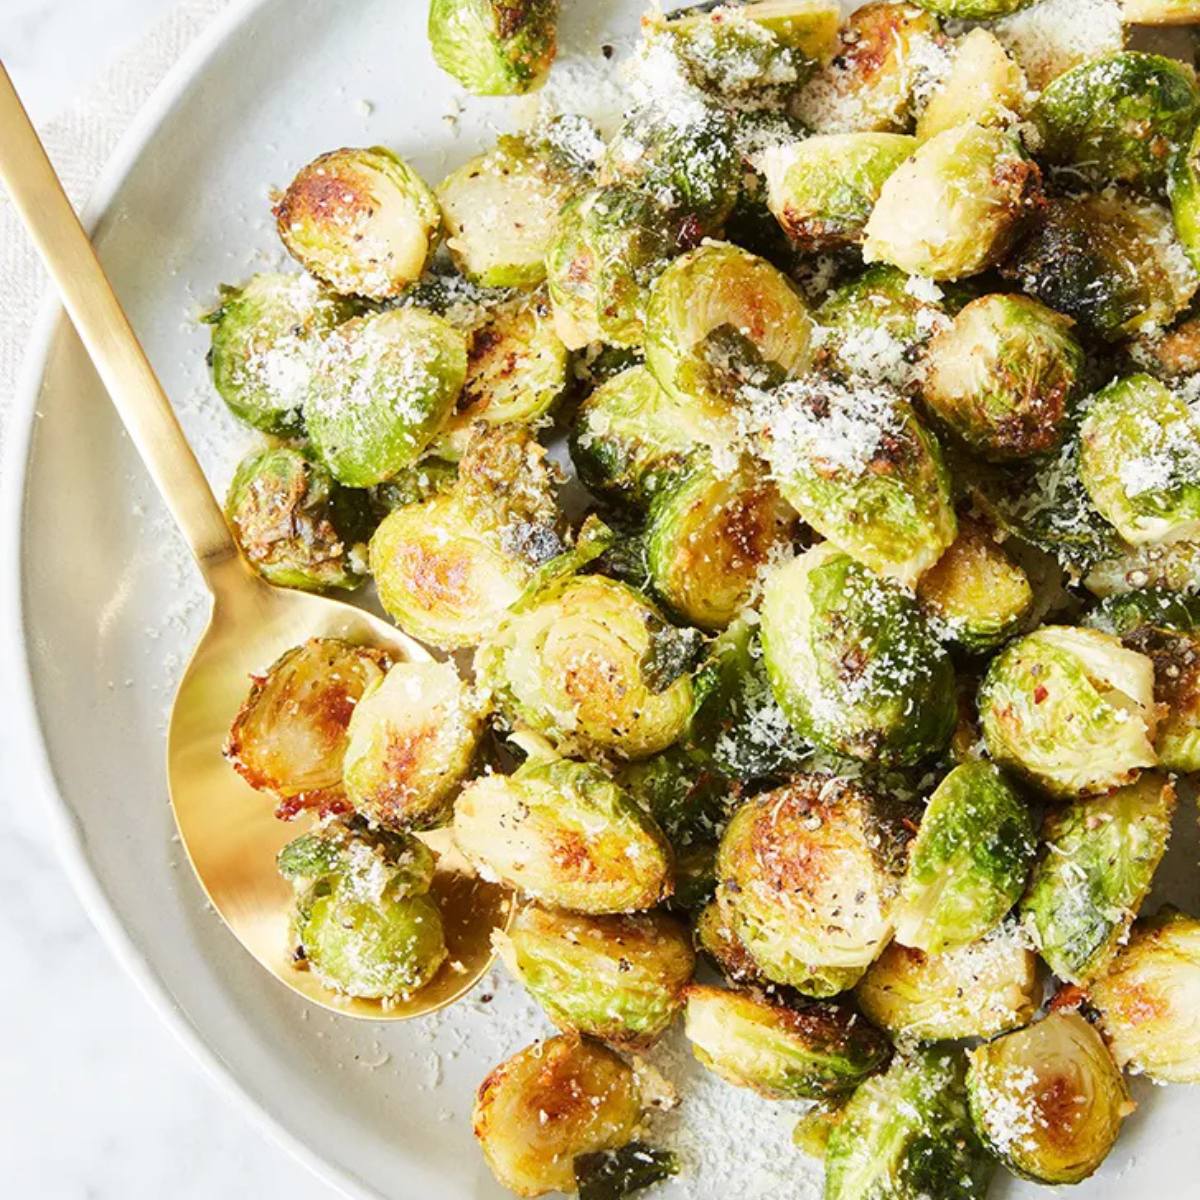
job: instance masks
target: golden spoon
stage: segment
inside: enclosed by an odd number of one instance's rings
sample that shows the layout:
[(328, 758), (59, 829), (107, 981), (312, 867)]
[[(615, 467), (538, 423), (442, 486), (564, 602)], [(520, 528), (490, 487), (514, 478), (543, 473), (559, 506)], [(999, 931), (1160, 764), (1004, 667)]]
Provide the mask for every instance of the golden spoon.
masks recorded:
[(245, 948), (282, 982), (314, 1003), (346, 1015), (377, 1020), (409, 1018), (439, 1009), (467, 993), (492, 962), (491, 933), (506, 923), (511, 907), (506, 890), (478, 879), (443, 834), (426, 836), (439, 858), (433, 893), (443, 911), (449, 960), (435, 980), (406, 1000), (388, 1004), (340, 998), (292, 965), (288, 929), (293, 890), (275, 871), (275, 853), (302, 830), (273, 817), (273, 799), (251, 789), (225, 762), (221, 750), (230, 725), (249, 688), (251, 674), (264, 670), (284, 651), (312, 637), (338, 637), (387, 648), (399, 659), (429, 659), (427, 651), (393, 627), (349, 604), (267, 585), (242, 560), (219, 506), (5, 70), (0, 63), (0, 176), (62, 296), (66, 309), (125, 426), (191, 550), (214, 600), (209, 623), (189, 662), (175, 700), (169, 728), (167, 774), (174, 815), (193, 868), (210, 901)]

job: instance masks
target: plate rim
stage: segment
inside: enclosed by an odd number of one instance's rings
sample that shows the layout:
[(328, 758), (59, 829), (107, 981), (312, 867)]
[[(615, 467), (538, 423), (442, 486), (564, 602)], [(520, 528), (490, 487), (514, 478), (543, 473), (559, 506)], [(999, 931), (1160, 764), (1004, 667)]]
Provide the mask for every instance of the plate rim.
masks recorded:
[[(245, 1087), (232, 1068), (211, 1049), (198, 1026), (183, 1011), (145, 953), (134, 944), (92, 865), (74, 813), (62, 794), (46, 742), (36, 696), (25, 622), (25, 516), (30, 461), (37, 411), (52, 348), (68, 319), (52, 284), (45, 285), (13, 393), (6, 443), (0, 462), (0, 662), (11, 663), (14, 688), (9, 731), (12, 744), (19, 747), (27, 784), (46, 818), (51, 845), (91, 925), (157, 1017), (182, 1045), (220, 1096), (248, 1119), (255, 1130), (340, 1194), (359, 1200), (385, 1200), (382, 1194), (356, 1174), (315, 1152)], [(140, 107), (96, 177), (79, 217), (90, 236), (108, 213), (118, 193), (168, 113), (213, 58), (267, 0), (230, 0), (199, 32)]]

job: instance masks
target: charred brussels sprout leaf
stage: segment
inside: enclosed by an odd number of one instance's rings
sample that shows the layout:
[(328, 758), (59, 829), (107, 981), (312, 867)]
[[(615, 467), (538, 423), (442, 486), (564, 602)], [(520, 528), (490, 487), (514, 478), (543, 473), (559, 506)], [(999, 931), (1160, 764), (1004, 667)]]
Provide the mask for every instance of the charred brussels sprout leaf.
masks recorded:
[(578, 1032), (627, 1049), (647, 1048), (661, 1036), (683, 1006), (683, 990), (693, 974), (694, 956), (686, 928), (662, 912), (615, 916), (581, 916), (530, 906), (521, 910), (507, 933), (495, 935), (498, 952), (509, 968), (560, 1029)]
[(1200, 1083), (1200, 922), (1178, 911), (1166, 910), (1151, 920), (1139, 922), (1106, 976), (1096, 981), (1089, 990), (1089, 1001), (1099, 1010), (1101, 1025), (1118, 1065), (1144, 1075), (1159, 1083)]
[(1124, 648), (1116, 637), (1094, 630), (1047, 625), (1008, 647), (990, 666), (980, 691), (979, 706), (989, 753), (996, 762), (1017, 772), (1055, 796), (1064, 797), (1105, 792), (1137, 778), (1141, 769), (1155, 765), (1154, 738), (1157, 719), (1153, 695), (1154, 675), (1151, 659)]
[(898, 586), (882, 579), (826, 542), (773, 571), (766, 579), (762, 609), (762, 638), (765, 662), (775, 696), (802, 738), (832, 752), (889, 765), (912, 765), (946, 746), (955, 725), (954, 671), (948, 656), (937, 641), (914, 601)]
[(1082, 985), (1102, 973), (1111, 962), (1148, 892), (1167, 845), (1175, 803), (1174, 787), (1158, 774), (1146, 774), (1137, 783), (1098, 798), (1090, 798), (1049, 813), (1042, 835), (1048, 847), (1034, 874), (1022, 905), (1023, 917), (1043, 958), (1061, 979)]
[(266, 433), (288, 436), (303, 432), (302, 407), (323, 334), (355, 314), (355, 305), (324, 290), (309, 277), (283, 274), (258, 274), (240, 288), (222, 288), (220, 305), (203, 319), (213, 328), (210, 360), (215, 387), (234, 415)]
[(280, 816), (294, 816), (302, 807), (336, 808), (345, 804), (342, 794), (342, 769), (347, 740), (347, 729), (354, 707), (368, 686), (381, 678), (391, 663), (384, 652), (329, 638), (317, 638), (286, 652), (260, 677), (254, 678), (250, 694), (235, 718), (224, 751), (234, 767), (253, 788), (275, 794), (280, 802)]
[(791, 240), (803, 251), (818, 252), (836, 249), (859, 241), (886, 179), (918, 147), (915, 139), (904, 135), (881, 133), (855, 133), (812, 137), (789, 145), (770, 148), (763, 157), (770, 209)]
[(893, 941), (869, 969), (854, 991), (856, 1002), (870, 1021), (899, 1039), (930, 1042), (975, 1037), (989, 1037), (1029, 1023), (1042, 1001), (1042, 988), (1037, 969), (1037, 957), (1014, 927), (1003, 926), (983, 939), (934, 956)]
[(970, 123), (945, 130), (927, 141), (888, 177), (865, 229), (864, 262), (886, 262), (910, 273), (944, 281), (974, 275), (996, 264), (1009, 252), (1028, 217), (1036, 210), (1041, 200), (1041, 174), (1036, 164), (1025, 156), (1017, 139), (1005, 131)]
[(634, 1141), (619, 1149), (600, 1151), (578, 1156), (574, 1163), (575, 1179), (580, 1200), (618, 1200), (661, 1182), (679, 1173), (680, 1165), (677, 1156), (672, 1152), (652, 1148), (641, 1142)]
[(922, 397), (937, 418), (977, 453), (994, 460), (1021, 458), (1055, 449), (1061, 444), (1085, 361), (1084, 351), (1070, 331), (1072, 321), (1024, 296), (988, 295), (970, 303), (957, 314), (951, 327), (935, 337), (928, 347)]
[(613, 1051), (574, 1035), (562, 1035), (529, 1046), (494, 1069), (478, 1088), (473, 1114), (473, 1132), (497, 1181), (518, 1195), (532, 1197), (553, 1191), (576, 1191), (574, 1164), (578, 1156), (626, 1146), (636, 1131), (642, 1114), (642, 1101), (634, 1071)]
[(431, 0), (428, 21), (428, 35), (437, 65), (460, 82), (470, 93), (487, 96), (524, 94), (542, 85), (557, 51), (558, 0)]
[(865, 1082), (855, 1094), (830, 1135), (826, 1156), (825, 1200), (983, 1200), (995, 1167), (971, 1126), (965, 1084), (965, 1060), (960, 1050), (930, 1049), (895, 1058), (887, 1072)]
[(685, 1032), (699, 1061), (730, 1084), (752, 1088), (770, 1099), (828, 1099), (849, 1093), (867, 1077), (883, 1067), (890, 1056), (890, 1047), (886, 1038), (847, 1009), (830, 1004), (791, 1005), (766, 999), (752, 992), (693, 985), (687, 991)]
[(366, 497), (340, 488), (325, 469), (303, 451), (282, 447), (254, 452), (241, 462), (231, 483), (225, 506), (226, 516), (245, 559), (264, 578), (275, 585), (317, 591), (333, 588), (353, 589), (362, 582), (366, 567), (364, 536), (369, 527)]
[(378, 485), (415, 463), (449, 417), (467, 375), (467, 354), (463, 335), (440, 317), (415, 308), (400, 308), (348, 321), (326, 337), (303, 410), (314, 448), (337, 480), (353, 487)]
[(435, 197), (421, 178), (403, 159), (384, 147), (343, 149), (324, 154), (299, 172), (274, 209), (279, 234), (289, 252), (310, 272), (340, 293), (380, 300), (396, 297), (422, 274), (436, 244), (441, 215)]
[(970, 122), (986, 126), (1002, 126), (1010, 124), (1023, 114), (1027, 103), (1028, 86), (1020, 66), (1009, 56), (1001, 42), (987, 29), (975, 28), (955, 45), (949, 72), (933, 92), (917, 120), (917, 137), (924, 141), (948, 129)]
[(735, 934), (766, 977), (814, 996), (830, 996), (853, 986), (892, 936), (891, 909), (898, 886), (903, 839), (897, 818), (861, 787), (850, 780), (820, 775), (802, 775), (785, 787), (747, 801), (735, 814), (724, 835), (718, 859), (719, 900)]
[(1110, 384), (1091, 400), (1081, 428), (1080, 475), (1096, 508), (1133, 545), (1200, 538), (1200, 420), (1185, 401), (1149, 375), (1138, 375)]
[(1192, 72), (1175, 60), (1152, 54), (1124, 52), (1090, 61), (1059, 76), (1042, 93), (1031, 114), (1040, 136), (1039, 155), (1052, 164), (1066, 165), (1092, 183), (1118, 182), (1149, 190), (1159, 190), (1165, 184), (1171, 159), (1193, 130), (1200, 101)]
[(670, 860), (666, 842), (658, 828), (601, 769), (593, 765), (566, 760), (528, 761), (512, 776), (491, 775), (478, 778), (461, 792), (454, 810), (454, 839), (465, 856), (489, 875), (549, 905), (583, 913), (600, 914), (629, 912), (650, 908), (670, 894)]
[(1019, 1176), (1046, 1184), (1075, 1184), (1090, 1176), (1101, 1164), (1116, 1141), (1122, 1122), (1133, 1108), (1120, 1073), (1100, 1035), (1077, 1013), (1053, 1013), (1027, 1028), (1007, 1034), (972, 1051), (968, 1083), (972, 1116), (980, 1135), (993, 1153)]

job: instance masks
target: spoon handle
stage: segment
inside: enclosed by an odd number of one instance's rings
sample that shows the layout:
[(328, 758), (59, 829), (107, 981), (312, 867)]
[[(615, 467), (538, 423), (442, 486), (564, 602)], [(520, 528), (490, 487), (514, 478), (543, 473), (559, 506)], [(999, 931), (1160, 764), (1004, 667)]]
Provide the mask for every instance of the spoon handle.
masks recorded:
[(5, 69), (0, 62), (0, 177), (61, 295), (65, 307), (128, 432), (207, 580), (218, 565), (238, 555), (222, 512), (187, 441), (172, 408), (112, 288)]

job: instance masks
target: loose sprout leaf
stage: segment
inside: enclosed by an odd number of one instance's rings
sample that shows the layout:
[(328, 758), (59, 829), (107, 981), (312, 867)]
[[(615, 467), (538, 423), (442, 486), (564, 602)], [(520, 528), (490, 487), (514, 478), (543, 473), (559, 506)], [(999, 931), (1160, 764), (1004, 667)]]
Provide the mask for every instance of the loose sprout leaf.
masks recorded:
[(691, 671), (700, 658), (704, 642), (703, 636), (697, 629), (676, 627), (651, 616), (647, 621), (649, 632), (649, 644), (641, 663), (642, 674), (648, 688), (655, 695), (663, 693), (677, 680)]
[(640, 1141), (634, 1141), (619, 1149), (596, 1152), (577, 1156), (574, 1161), (575, 1179), (580, 1200), (617, 1200), (654, 1185), (679, 1173), (680, 1165), (677, 1155), (672, 1152), (651, 1147)]

